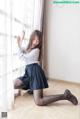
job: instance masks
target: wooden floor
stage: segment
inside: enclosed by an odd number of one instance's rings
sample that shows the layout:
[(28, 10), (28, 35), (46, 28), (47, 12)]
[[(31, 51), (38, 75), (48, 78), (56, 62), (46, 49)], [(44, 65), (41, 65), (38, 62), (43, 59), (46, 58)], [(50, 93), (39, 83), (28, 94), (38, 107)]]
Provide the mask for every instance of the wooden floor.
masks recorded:
[[(72, 105), (70, 102), (66, 101), (61, 101), (54, 103), (52, 103), (46, 106), (40, 107), (36, 106), (33, 99), (33, 96), (26, 93), (24, 93), (23, 96), (18, 97), (15, 101), (15, 106), (13, 110), (8, 113), (8, 119), (80, 119), (80, 101), (78, 106), (76, 106)], [(50, 80), (49, 83), (49, 88), (44, 90), (44, 95), (50, 95), (54, 94), (63, 93), (65, 89), (69, 88), (78, 98), (79, 102), (80, 100), (80, 85), (73, 84), (62, 82), (54, 81)]]

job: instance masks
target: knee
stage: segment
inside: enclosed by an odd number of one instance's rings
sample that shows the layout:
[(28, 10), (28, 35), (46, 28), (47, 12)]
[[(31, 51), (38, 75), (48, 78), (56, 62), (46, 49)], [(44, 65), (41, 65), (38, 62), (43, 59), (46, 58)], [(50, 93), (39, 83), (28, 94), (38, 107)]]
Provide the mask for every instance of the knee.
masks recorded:
[(35, 104), (38, 106), (44, 106), (43, 100), (41, 99), (37, 99), (36, 101), (35, 99)]
[(15, 80), (14, 85), (14, 89), (18, 89), (18, 86)]
[(17, 79), (15, 80), (14, 81), (14, 89), (18, 89), (21, 84)]
[(14, 85), (14, 89), (16, 89), (16, 81), (15, 79), (13, 83)]

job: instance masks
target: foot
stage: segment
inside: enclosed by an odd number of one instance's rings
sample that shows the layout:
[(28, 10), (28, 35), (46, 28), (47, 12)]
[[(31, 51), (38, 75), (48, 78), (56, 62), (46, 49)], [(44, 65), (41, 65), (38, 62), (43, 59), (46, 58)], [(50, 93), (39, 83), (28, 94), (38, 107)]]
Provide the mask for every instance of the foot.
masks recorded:
[(17, 98), (19, 96), (21, 96), (21, 90), (18, 90), (18, 92), (14, 94), (14, 97)]
[(70, 91), (71, 90), (66, 89), (64, 93), (66, 99), (71, 102), (75, 105), (77, 105), (78, 104), (78, 100), (77, 99)]
[(29, 93), (27, 94), (33, 94), (33, 91), (31, 90), (26, 91)]

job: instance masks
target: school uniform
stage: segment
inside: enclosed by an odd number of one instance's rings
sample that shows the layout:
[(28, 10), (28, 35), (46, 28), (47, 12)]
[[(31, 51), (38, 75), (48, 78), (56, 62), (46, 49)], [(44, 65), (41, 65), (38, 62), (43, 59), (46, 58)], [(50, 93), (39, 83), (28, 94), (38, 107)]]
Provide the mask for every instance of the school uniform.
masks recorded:
[(31, 52), (25, 53), (20, 49), (19, 51), (19, 55), (20, 59), (24, 60), (26, 63), (25, 72), (23, 76), (17, 78), (20, 79), (22, 81), (24, 86), (23, 85), (24, 88), (22, 89), (28, 90), (26, 89), (36, 90), (41, 89), (48, 88), (48, 86), (47, 79), (43, 70), (40, 65), (39, 60), (38, 62), (39, 56), (40, 51), (39, 48), (34, 48), (36, 49), (32, 49)]

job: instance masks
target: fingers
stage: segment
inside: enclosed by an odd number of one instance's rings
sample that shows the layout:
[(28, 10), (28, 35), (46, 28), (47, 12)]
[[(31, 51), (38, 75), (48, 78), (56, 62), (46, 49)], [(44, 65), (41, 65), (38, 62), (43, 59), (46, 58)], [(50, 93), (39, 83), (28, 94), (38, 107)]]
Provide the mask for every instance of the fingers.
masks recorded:
[(15, 36), (13, 37), (15, 38), (19, 41), (23, 40), (25, 35), (25, 31), (22, 31), (21, 35)]
[(18, 39), (22, 39), (21, 38), (20, 36), (14, 36), (14, 38)]

